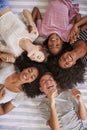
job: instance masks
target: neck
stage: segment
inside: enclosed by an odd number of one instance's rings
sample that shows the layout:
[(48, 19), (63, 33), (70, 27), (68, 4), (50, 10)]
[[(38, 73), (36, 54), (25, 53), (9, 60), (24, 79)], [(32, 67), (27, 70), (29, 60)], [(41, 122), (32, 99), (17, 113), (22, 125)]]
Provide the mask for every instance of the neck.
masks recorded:
[(76, 43), (78, 44), (74, 47), (73, 52), (74, 54), (75, 52), (76, 58), (77, 60), (83, 57), (84, 57), (87, 52), (87, 47), (83, 41), (78, 42), (80, 43)]
[(20, 79), (20, 74), (16, 73), (13, 74), (7, 78), (6, 77), (5, 83), (5, 87), (11, 91), (15, 92), (19, 92), (22, 91), (22, 84), (23, 84), (21, 80)]
[(77, 60), (81, 58), (82, 58), (82, 54), (81, 51), (76, 49), (77, 50), (73, 50), (72, 54), (73, 52), (74, 55), (76, 59)]
[(15, 73), (15, 84), (18, 86), (22, 85), (22, 81), (20, 79), (20, 73)]
[(19, 46), (24, 50), (28, 52), (31, 52), (32, 49), (35, 48), (35, 44), (34, 46), (31, 41), (28, 39), (21, 39), (19, 43)]

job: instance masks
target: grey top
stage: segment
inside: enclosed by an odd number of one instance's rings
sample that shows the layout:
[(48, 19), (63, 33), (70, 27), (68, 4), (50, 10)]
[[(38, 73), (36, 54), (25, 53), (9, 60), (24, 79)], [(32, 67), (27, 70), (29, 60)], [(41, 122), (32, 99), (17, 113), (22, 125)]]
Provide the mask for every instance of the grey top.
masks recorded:
[[(61, 130), (84, 130), (82, 122), (80, 119), (79, 120), (77, 114), (79, 107), (79, 102), (71, 95), (69, 91), (64, 91), (60, 93), (55, 99), (56, 110), (57, 112), (60, 124), (60, 126)], [(50, 112), (49, 103), (49, 99), (45, 97), (39, 106), (41, 116), (47, 120), (51, 119), (50, 118)]]

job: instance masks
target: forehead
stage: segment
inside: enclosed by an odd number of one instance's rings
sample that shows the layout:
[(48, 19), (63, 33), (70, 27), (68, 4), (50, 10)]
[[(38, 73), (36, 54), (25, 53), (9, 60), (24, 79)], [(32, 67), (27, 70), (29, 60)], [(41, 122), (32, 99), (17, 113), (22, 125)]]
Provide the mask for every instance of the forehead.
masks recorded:
[(37, 68), (32, 66), (27, 68), (25, 69), (35, 69)]
[(42, 76), (40, 80), (41, 81), (49, 79), (47, 78), (52, 78), (54, 77), (50, 74), (46, 74)]
[(37, 68), (32, 66), (32, 67), (25, 68), (28, 70), (31, 70), (31, 72), (36, 71), (38, 72), (38, 69)]

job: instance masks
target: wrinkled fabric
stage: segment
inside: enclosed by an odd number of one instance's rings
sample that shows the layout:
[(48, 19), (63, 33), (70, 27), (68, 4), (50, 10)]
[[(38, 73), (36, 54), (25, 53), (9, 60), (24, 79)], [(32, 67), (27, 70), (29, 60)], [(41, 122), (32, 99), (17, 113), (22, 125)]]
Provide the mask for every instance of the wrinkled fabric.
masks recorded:
[[(55, 103), (56, 109), (58, 116), (60, 128), (60, 130), (84, 130), (82, 121), (78, 118), (77, 114), (79, 109), (79, 104), (78, 100), (75, 99), (68, 90), (61, 92), (55, 99)], [(50, 110), (49, 103), (49, 99), (45, 97), (39, 106), (41, 117), (45, 118), (48, 121), (50, 118)]]
[(71, 1), (69, 0), (49, 0), (49, 2), (47, 10), (42, 20), (38, 20), (37, 22), (37, 26), (40, 36), (47, 37), (51, 34), (55, 33), (59, 35), (62, 40), (66, 42), (67, 40), (68, 35), (72, 27), (72, 24), (69, 24), (70, 21), (78, 12), (77, 6), (72, 5)]

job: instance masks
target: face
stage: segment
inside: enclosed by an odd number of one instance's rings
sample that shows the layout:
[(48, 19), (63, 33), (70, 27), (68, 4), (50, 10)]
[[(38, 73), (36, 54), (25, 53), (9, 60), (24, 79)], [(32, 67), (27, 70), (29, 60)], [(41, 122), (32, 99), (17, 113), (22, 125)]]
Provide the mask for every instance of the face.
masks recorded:
[(22, 83), (31, 83), (32, 82), (38, 77), (39, 73), (37, 69), (38, 68), (33, 67), (29, 67), (25, 69), (20, 73), (20, 79)]
[(57, 54), (61, 51), (63, 42), (57, 34), (52, 34), (49, 38), (48, 43), (48, 47), (50, 52), (55, 55), (56, 54)]
[(43, 62), (45, 60), (45, 56), (43, 52), (41, 51), (42, 47), (43, 46), (38, 45), (36, 46), (35, 47), (28, 55), (29, 58), (33, 61), (39, 62)]
[(35, 51), (37, 52), (33, 52), (29, 57), (32, 61), (41, 62), (43, 62), (45, 58), (45, 54), (44, 56), (43, 52), (39, 51)]
[(76, 59), (75, 55), (71, 52), (67, 52), (63, 54), (60, 58), (58, 62), (58, 64), (59, 64), (61, 68), (69, 68), (75, 64), (76, 64)]
[(42, 76), (39, 83), (40, 85), (40, 91), (45, 93), (47, 96), (49, 92), (49, 90), (54, 90), (52, 89), (56, 90), (57, 89), (56, 85), (57, 87), (57, 84), (53, 77), (51, 76), (53, 75), (47, 74), (46, 74)]

